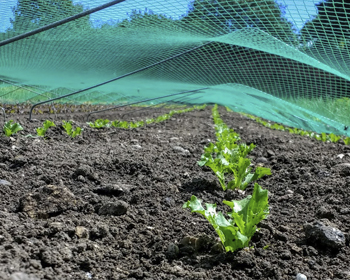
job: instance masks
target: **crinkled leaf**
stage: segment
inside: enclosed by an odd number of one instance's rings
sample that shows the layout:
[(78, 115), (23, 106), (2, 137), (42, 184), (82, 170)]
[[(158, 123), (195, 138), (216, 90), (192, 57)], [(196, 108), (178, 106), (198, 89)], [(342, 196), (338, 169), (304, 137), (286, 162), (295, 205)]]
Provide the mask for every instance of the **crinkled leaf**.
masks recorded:
[(271, 174), (271, 170), (270, 168), (260, 167), (260, 166), (256, 168), (254, 175), (252, 179), (252, 181), (255, 181), (261, 178), (266, 175), (271, 175), (272, 173)]
[(74, 131), (73, 128), (72, 123), (71, 121), (65, 122), (67, 121), (62, 121), (62, 125), (65, 130), (67, 134), (67, 135), (73, 138), (74, 138), (82, 133), (83, 129), (82, 129), (79, 127), (77, 127)]
[(13, 120), (10, 120), (4, 124), (3, 130), (6, 136), (11, 136), (13, 134), (17, 133), (19, 131), (23, 130), (23, 127), (18, 123), (13, 123)]
[(254, 186), (253, 194), (242, 200), (238, 201), (224, 201), (224, 205), (225, 204), (232, 208), (233, 211), (227, 214), (232, 218), (233, 218), (241, 233), (249, 238), (248, 243), (256, 230), (256, 226), (261, 220), (265, 219), (269, 212), (268, 197), (268, 191), (263, 189), (256, 183)]
[(110, 126), (109, 122), (111, 122), (107, 119), (96, 119), (94, 123), (90, 122), (86, 123), (91, 127), (94, 128), (101, 128), (108, 127)]
[(203, 166), (207, 164), (207, 162), (209, 162), (213, 161), (213, 159), (210, 153), (206, 153), (201, 156), (201, 160), (199, 161), (197, 161), (197, 163), (199, 166)]
[(243, 143), (238, 146), (240, 155), (242, 157), (246, 157), (248, 154), (249, 153), (256, 147), (252, 142), (249, 146), (244, 143)]
[(62, 121), (62, 125), (68, 135), (71, 135), (72, 128), (72, 124), (71, 121)]
[(217, 158), (220, 164), (225, 166), (229, 166), (229, 163), (226, 159), (222, 152), (218, 154), (216, 160)]
[(49, 120), (45, 120), (43, 124), (43, 126), (46, 130), (51, 127), (55, 126), (57, 125), (53, 124), (55, 123)]
[(82, 129), (79, 127), (77, 127), (73, 132), (73, 129), (70, 136), (73, 138), (74, 138), (79, 135), (81, 134), (83, 129)]
[(221, 212), (216, 213), (216, 204), (206, 204), (206, 211), (202, 206), (201, 201), (193, 195), (190, 201), (186, 202), (183, 206), (183, 208), (190, 208), (192, 212), (198, 213), (204, 216), (214, 228), (220, 238), (221, 241), (224, 246), (226, 251), (234, 251), (240, 248), (243, 248), (244, 244), (246, 244), (248, 239), (247, 237), (238, 232), (238, 228), (235, 226), (233, 221), (229, 221), (225, 218)]
[(40, 127), (36, 129), (38, 137), (39, 136), (44, 137), (47, 131), (50, 127), (56, 126), (53, 122), (49, 120), (45, 120), (43, 124), (43, 127)]
[(247, 174), (243, 182), (240, 187), (241, 190), (245, 190), (248, 185), (252, 180), (253, 182), (254, 174), (252, 173), (248, 173), (250, 174)]
[(251, 162), (250, 159), (240, 157), (237, 164), (234, 164), (231, 166), (230, 167), (234, 175), (234, 181), (229, 183), (229, 188), (242, 188), (243, 181), (249, 173), (250, 172), (250, 168), (249, 167)]
[(47, 130), (48, 129), (42, 128), (44, 127), (40, 127), (36, 129), (38, 137), (39, 136), (44, 137)]
[(241, 190), (245, 190), (249, 183), (252, 182), (253, 182), (261, 178), (266, 175), (271, 175), (271, 171), (270, 168), (261, 167), (257, 167), (254, 173), (249, 173), (245, 178), (245, 179), (240, 188)]

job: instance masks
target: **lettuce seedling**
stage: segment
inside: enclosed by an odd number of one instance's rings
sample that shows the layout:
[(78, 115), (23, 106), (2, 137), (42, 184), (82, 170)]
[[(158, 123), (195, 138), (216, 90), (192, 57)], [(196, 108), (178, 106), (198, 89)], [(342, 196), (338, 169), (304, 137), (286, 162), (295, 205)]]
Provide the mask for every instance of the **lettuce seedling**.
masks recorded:
[(227, 188), (230, 189), (238, 189), (245, 190), (250, 182), (253, 182), (261, 178), (266, 175), (271, 175), (271, 171), (270, 168), (260, 167), (256, 168), (254, 173), (250, 173), (251, 170), (250, 165), (251, 162), (250, 159), (240, 157), (237, 163), (233, 164), (232, 163), (229, 167), (234, 175), (234, 179), (228, 183)]
[(280, 125), (276, 123), (272, 125), (271, 126), (270, 128), (277, 130), (284, 130), (285, 129), (283, 125)]
[(330, 133), (329, 136), (330, 141), (334, 143), (338, 142), (341, 138), (341, 136), (338, 136), (332, 133)]
[[(223, 203), (229, 206), (233, 211), (227, 214), (233, 219), (238, 227), (240, 232), (250, 240), (256, 231), (257, 229), (257, 224), (262, 220), (266, 218), (269, 213), (268, 196), (268, 190), (263, 190), (259, 184), (255, 183), (254, 188), (252, 195), (246, 198), (239, 201), (231, 200), (233, 201), (223, 201)], [(248, 242), (244, 245), (248, 246)]]
[[(212, 170), (217, 177), (222, 188), (225, 190), (227, 189), (225, 181), (225, 175), (224, 175), (227, 171), (229, 164), (224, 155), (222, 151), (217, 154), (215, 160), (212, 156), (211, 152), (206, 152), (201, 156), (201, 160), (197, 162), (199, 166), (207, 166), (212, 169)], [(212, 145), (209, 146), (212, 147)]]
[(99, 128), (110, 127), (110, 123), (108, 122), (111, 122), (107, 119), (103, 120), (105, 119), (96, 119), (94, 123), (90, 122), (87, 123), (90, 127), (95, 128)]
[(18, 123), (13, 123), (14, 121), (12, 120), (10, 120), (4, 124), (3, 129), (4, 134), (9, 137), (14, 134), (18, 132), (19, 131), (23, 130), (23, 127)]
[(299, 135), (304, 136), (310, 136), (310, 132), (302, 130), (301, 130), (299, 134)]
[(129, 124), (129, 128), (135, 128), (139, 127), (137, 123), (131, 122)]
[(245, 157), (257, 146), (252, 143), (249, 145), (247, 145), (244, 143), (240, 144), (239, 144), (235, 150), (237, 150), (237, 152), (240, 158), (241, 157)]
[(125, 124), (124, 128), (132, 128), (130, 129), (135, 128), (142, 127), (144, 125), (144, 121), (138, 121), (136, 122), (129, 122), (131, 123), (126, 122), (126, 126)]
[(320, 141), (321, 140), (321, 136), (319, 134), (315, 134), (314, 137), (315, 139)]
[(237, 250), (248, 246), (251, 239), (257, 229), (257, 224), (262, 220), (266, 218), (269, 213), (268, 196), (268, 191), (262, 189), (256, 182), (252, 196), (247, 196), (246, 198), (239, 201), (223, 201), (223, 203), (229, 206), (232, 210), (228, 215), (231, 219), (227, 220), (221, 212), (216, 213), (216, 204), (206, 204), (206, 209), (203, 208), (201, 202), (194, 194), (189, 202), (188, 200), (183, 206), (183, 208), (190, 208), (192, 212), (198, 213), (204, 216), (214, 228), (218, 235), (227, 253), (228, 251), (233, 252)]
[(321, 140), (322, 142), (326, 142), (328, 139), (327, 134), (323, 132), (321, 134)]
[(249, 167), (251, 163), (250, 159), (239, 157), (238, 162), (231, 165), (230, 166), (231, 171), (234, 175), (234, 179), (228, 183), (228, 188), (231, 189), (240, 189), (244, 190), (250, 181), (248, 182), (244, 181), (245, 185), (244, 187), (243, 185), (243, 180), (245, 180), (245, 178), (250, 179), (248, 178), (253, 176), (249, 176), (247, 175), (251, 175), (250, 172), (251, 168), (249, 168)]
[(83, 129), (82, 129), (79, 127), (78, 127), (74, 130), (72, 126), (72, 121), (67, 121), (69, 122), (63, 121), (62, 120), (62, 125), (66, 132), (68, 136), (71, 136), (69, 137), (74, 138), (82, 133)]
[(114, 120), (116, 121), (112, 121), (111, 124), (113, 127), (118, 127), (118, 126), (120, 122), (119, 120)]
[(129, 128), (129, 123), (126, 121), (119, 121), (119, 122), (116, 127), (127, 129)]
[(170, 119), (170, 115), (166, 114), (164, 115), (158, 116), (155, 121), (155, 122), (159, 123), (157, 122), (160, 122)]
[[(217, 177), (221, 186), (225, 192), (226, 189), (239, 189), (244, 190), (250, 182), (253, 182), (259, 179), (265, 175), (271, 175), (271, 171), (269, 168), (257, 167), (254, 173), (250, 173), (251, 169), (250, 166), (251, 162), (250, 159), (246, 158), (247, 154), (254, 149), (255, 145), (251, 143), (249, 146), (243, 143), (238, 145), (233, 149), (228, 149), (229, 143), (217, 142), (215, 144), (211, 143), (204, 148), (204, 153), (201, 158), (197, 163), (200, 166), (207, 166), (212, 169), (212, 170)], [(226, 173), (232, 173), (234, 177), (226, 186), (225, 176)]]
[(45, 122), (44, 120), (43, 127), (40, 127), (36, 129), (37, 133), (37, 135), (41, 137), (45, 137), (45, 135), (47, 131), (50, 127), (56, 126), (52, 121), (46, 120)]

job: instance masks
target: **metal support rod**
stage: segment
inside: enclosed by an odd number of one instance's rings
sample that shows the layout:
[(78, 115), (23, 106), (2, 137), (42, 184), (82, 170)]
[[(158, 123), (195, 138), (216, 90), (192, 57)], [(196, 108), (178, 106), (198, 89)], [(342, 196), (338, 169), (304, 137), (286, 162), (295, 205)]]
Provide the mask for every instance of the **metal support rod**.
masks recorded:
[[(154, 107), (160, 104), (158, 103), (159, 104), (155, 104), (148, 106), (144, 107), (140, 109), (124, 113), (120, 118), (122, 118), (126, 115), (137, 112), (149, 109), (150, 108)], [(194, 92), (194, 93), (187, 94), (185, 97), (181, 97), (183, 96), (167, 101), (163, 101), (165, 102), (173, 102), (175, 100), (188, 97), (188, 96), (196, 94), (198, 92)], [(164, 107), (168, 104), (166, 103), (165, 104), (159, 107), (156, 108), (159, 109)]]
[(211, 43), (212, 42), (208, 42), (181, 53), (168, 58), (162, 60), (152, 64), (128, 73), (115, 78), (96, 85), (80, 90), (61, 96), (62, 97), (52, 98), (52, 99), (37, 103), (32, 106), (30, 111), (29, 120), (31, 120), (32, 112), (35, 107), (42, 104), (48, 103), (53, 101), (71, 96), (91, 89), (107, 84), (112, 82), (129, 76), (140, 72), (148, 69), (155, 66), (174, 59), (191, 52)]
[(1, 109), (3, 111), (4, 119), (4, 124), (6, 121), (6, 113), (4, 108), (2, 106)]
[(208, 89), (208, 87), (204, 88), (202, 88), (194, 90), (186, 91), (185, 91), (178, 93), (167, 95), (159, 97), (148, 99), (143, 100), (118, 106), (101, 110), (97, 111), (90, 112), (87, 116), (87, 121), (88, 121), (91, 114), (93, 114), (107, 111), (112, 110), (119, 108), (128, 106), (140, 103), (156, 100), (172, 96), (188, 93), (193, 92), (199, 92), (197, 91)]
[(69, 22), (99, 11), (114, 5), (126, 1), (124, 0), (115, 0), (97, 7), (80, 13), (75, 15), (55, 22), (44, 26), (39, 28), (25, 33), (5, 40), (0, 42), (0, 47), (11, 43), (31, 36), (42, 32), (56, 27)]

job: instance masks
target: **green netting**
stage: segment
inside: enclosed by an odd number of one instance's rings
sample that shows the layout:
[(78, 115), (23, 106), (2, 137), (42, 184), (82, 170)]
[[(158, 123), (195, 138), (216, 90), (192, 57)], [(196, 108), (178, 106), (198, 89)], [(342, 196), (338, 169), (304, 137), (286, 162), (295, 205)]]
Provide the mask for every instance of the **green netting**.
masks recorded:
[[(101, 86), (58, 100), (58, 102), (101, 104), (120, 104), (208, 87), (185, 100), (190, 103), (218, 103), (229, 107), (233, 110), (252, 114), (287, 125), (314, 131), (350, 135), (344, 127), (349, 125), (350, 55), (350, 4), (342, 1), (283, 0), (279, 1), (239, 0), (141, 0), (127, 0), (111, 7), (15, 42), (0, 47), (0, 102), (5, 103), (29, 102), (34, 103), (58, 97), (99, 84), (135, 71), (136, 73)], [(77, 1), (65, 0), (21, 0), (0, 2), (0, 42), (109, 2), (86, 0)]]

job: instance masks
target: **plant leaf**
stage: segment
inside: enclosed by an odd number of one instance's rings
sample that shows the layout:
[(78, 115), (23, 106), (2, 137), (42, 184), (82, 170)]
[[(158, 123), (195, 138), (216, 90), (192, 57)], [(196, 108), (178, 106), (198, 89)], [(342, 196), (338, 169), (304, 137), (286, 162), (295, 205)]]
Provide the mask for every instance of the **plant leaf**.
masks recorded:
[[(256, 226), (261, 220), (265, 219), (269, 212), (268, 197), (268, 191), (263, 189), (256, 183), (254, 186), (253, 194), (244, 199), (240, 201), (224, 201), (222, 202), (232, 208), (232, 212), (227, 214), (232, 218), (233, 218), (241, 233), (247, 237), (248, 237), (248, 242), (251, 238), (256, 231)], [(244, 245), (248, 246), (248, 243)]]

